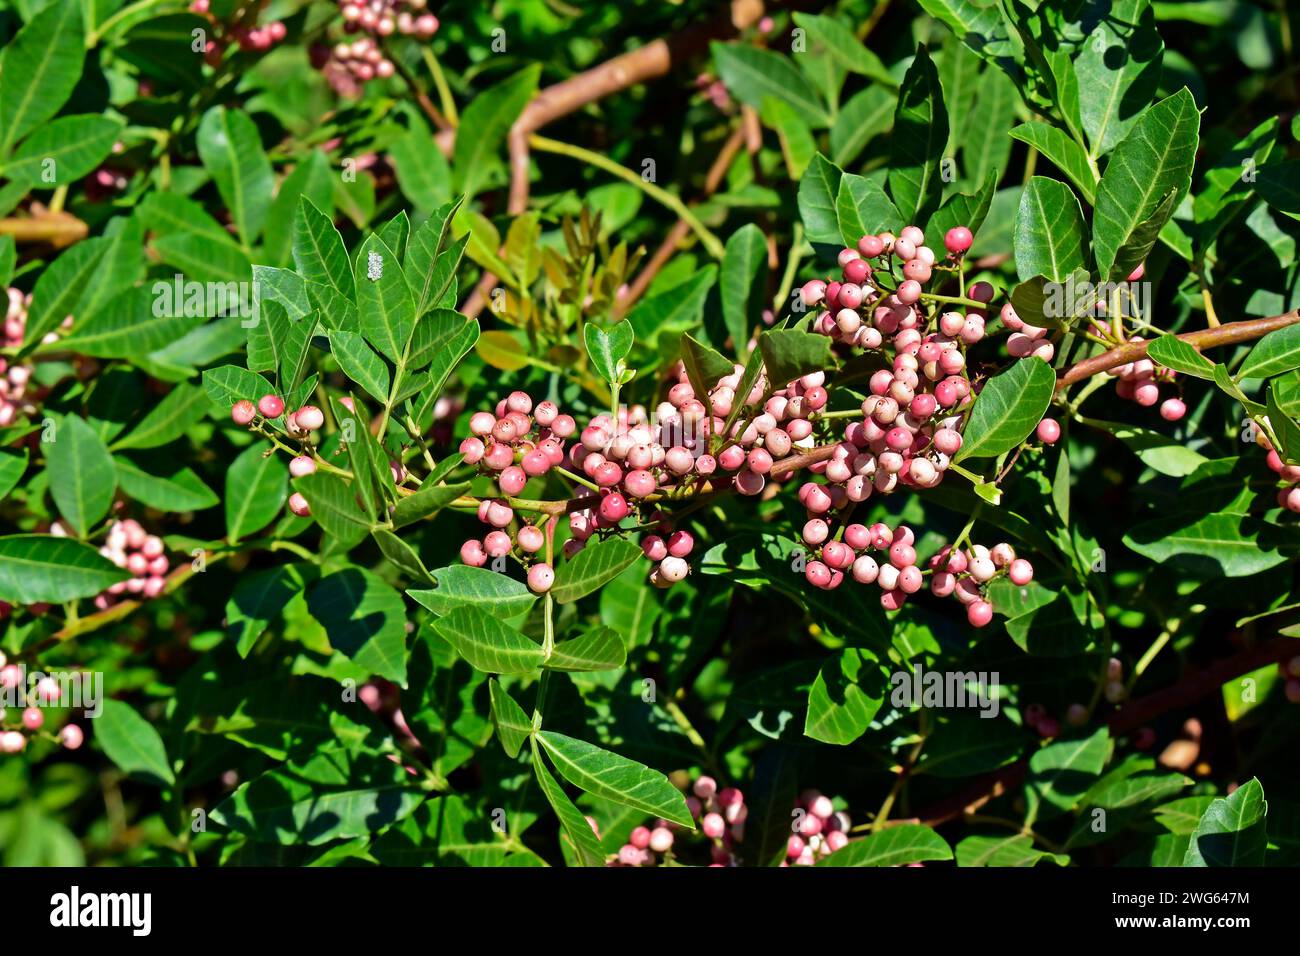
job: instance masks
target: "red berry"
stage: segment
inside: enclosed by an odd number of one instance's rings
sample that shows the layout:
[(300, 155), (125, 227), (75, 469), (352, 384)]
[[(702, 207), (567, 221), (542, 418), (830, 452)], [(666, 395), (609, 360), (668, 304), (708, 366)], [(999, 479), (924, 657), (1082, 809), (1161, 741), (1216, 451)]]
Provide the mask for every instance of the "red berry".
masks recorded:
[(283, 399), (273, 394), (269, 394), (261, 397), (258, 402), (258, 410), (264, 417), (273, 419), (279, 417), (284, 413), (285, 405)]

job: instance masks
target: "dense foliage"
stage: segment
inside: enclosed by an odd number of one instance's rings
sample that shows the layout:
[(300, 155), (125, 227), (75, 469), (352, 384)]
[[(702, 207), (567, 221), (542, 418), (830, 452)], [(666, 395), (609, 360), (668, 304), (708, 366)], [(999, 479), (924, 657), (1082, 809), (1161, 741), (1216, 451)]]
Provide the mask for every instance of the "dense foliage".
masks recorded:
[(1292, 863), (1300, 851), (1300, 780), (1294, 761), (1300, 698), (1300, 259), (1300, 120), (1293, 12), (1283, 0), (850, 0), (829, 4), (526, 0), (429, 6), (426, 0), (21, 0), (0, 16), (0, 280), (9, 290), (0, 363), (0, 691), (0, 859), (7, 865), (104, 863), (166, 865), (1239, 865)]

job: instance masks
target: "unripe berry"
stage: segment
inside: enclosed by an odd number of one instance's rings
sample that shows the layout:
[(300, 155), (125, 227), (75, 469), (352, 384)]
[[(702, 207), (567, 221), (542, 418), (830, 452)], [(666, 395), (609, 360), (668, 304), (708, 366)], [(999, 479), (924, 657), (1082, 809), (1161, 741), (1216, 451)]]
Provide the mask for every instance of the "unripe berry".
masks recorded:
[(516, 539), (520, 548), (527, 553), (536, 553), (544, 546), (544, 534), (540, 528), (530, 525), (526, 525), (519, 530)]
[(1033, 574), (1033, 568), (1030, 562), (1024, 559), (1015, 559), (1010, 565), (1008, 571), (1008, 576), (1012, 583), (1021, 586), (1027, 585), (1032, 580)]
[(527, 482), (527, 476), (522, 468), (512, 465), (503, 470), (498, 477), (498, 483), (503, 493), (511, 497), (516, 496), (522, 492)]
[(724, 834), (726, 830), (726, 822), (720, 814), (714, 812), (706, 815), (701, 824), (702, 830), (706, 836), (712, 839), (720, 839)]
[(674, 840), (674, 835), (667, 827), (656, 827), (650, 836), (649, 845), (650, 849), (658, 853), (665, 853), (673, 846)]
[(273, 394), (269, 394), (261, 397), (258, 402), (258, 410), (265, 418), (277, 418), (283, 414), (285, 406), (283, 400), (279, 397)]
[(1052, 419), (1048, 418), (1044, 418), (1039, 423), (1036, 430), (1037, 436), (1044, 444), (1050, 445), (1055, 444), (1059, 440), (1061, 431), (1059, 423)]
[(827, 588), (831, 579), (831, 570), (827, 565), (819, 561), (810, 561), (805, 568), (805, 576), (809, 583), (818, 588)]
[(289, 466), (290, 474), (296, 478), (311, 474), (317, 470), (317, 466), (313, 458), (309, 456), (303, 455), (292, 459)]
[(485, 552), (492, 558), (502, 557), (510, 553), (512, 542), (509, 534), (501, 530), (494, 530), (485, 536), (483, 543)]
[(61, 728), (59, 735), (60, 740), (64, 747), (69, 750), (75, 750), (79, 748), (84, 741), (84, 732), (80, 726), (76, 724), (68, 724)]
[(680, 530), (673, 533), (669, 538), (667, 543), (668, 553), (676, 557), (685, 558), (693, 551), (695, 543), (693, 536), (689, 531)]
[(307, 500), (301, 493), (295, 492), (288, 498), (288, 506), (290, 511), (295, 515), (301, 517), (309, 516), (311, 512), (310, 506)]
[(317, 406), (302, 406), (294, 415), (295, 422), (299, 428), (305, 431), (314, 431), (320, 429), (324, 423), (324, 414)]
[(661, 561), (659, 567), (659, 573), (666, 580), (670, 582), (676, 582), (685, 578), (689, 571), (689, 564), (683, 559), (669, 555)]
[(528, 572), (527, 579), (529, 588), (535, 593), (544, 593), (549, 591), (554, 582), (555, 574), (550, 565), (545, 563), (539, 563), (532, 566)]
[(29, 730), (36, 730), (43, 726), (45, 719), (44, 714), (38, 707), (28, 707), (23, 710), (21, 718), (23, 726)]
[(646, 557), (653, 561), (660, 561), (668, 555), (667, 545), (660, 536), (651, 534), (642, 539), (641, 546)]

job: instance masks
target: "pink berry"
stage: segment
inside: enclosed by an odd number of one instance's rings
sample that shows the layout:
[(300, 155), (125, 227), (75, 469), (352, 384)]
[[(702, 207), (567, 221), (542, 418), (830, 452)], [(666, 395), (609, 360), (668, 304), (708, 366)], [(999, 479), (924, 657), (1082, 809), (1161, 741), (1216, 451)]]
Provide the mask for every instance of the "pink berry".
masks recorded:
[(658, 853), (664, 853), (672, 848), (674, 841), (674, 836), (671, 830), (666, 827), (656, 827), (650, 834), (649, 848)]
[(304, 406), (294, 413), (294, 420), (300, 429), (307, 431), (314, 431), (320, 429), (324, 423), (324, 414), (317, 406)]
[(232, 409), (231, 416), (233, 421), (237, 424), (243, 426), (247, 425), (252, 421), (256, 414), (256, 408), (252, 402), (248, 400), (242, 400), (235, 403)]
[(289, 465), (289, 470), (291, 475), (296, 478), (302, 477), (313, 473), (317, 470), (317, 466), (313, 458), (309, 456), (303, 455), (293, 458)]
[(969, 623), (974, 627), (981, 628), (985, 626), (991, 621), (993, 613), (992, 605), (985, 601), (981, 600), (970, 604), (967, 608), (967, 614)]
[(555, 574), (550, 565), (545, 563), (539, 563), (534, 565), (529, 569), (527, 577), (529, 588), (535, 593), (544, 593), (549, 591), (554, 582)]
[(76, 724), (67, 724), (61, 730), (59, 736), (64, 747), (69, 750), (75, 750), (79, 748), (84, 741), (84, 733), (80, 726)]
[(1021, 586), (1027, 585), (1032, 580), (1033, 574), (1033, 568), (1030, 562), (1024, 559), (1015, 559), (1010, 565), (1008, 571), (1008, 576), (1012, 583)]
[(946, 250), (955, 255), (966, 252), (972, 246), (973, 238), (971, 231), (966, 226), (957, 226), (947, 231), (944, 241)]
[(306, 498), (301, 493), (295, 492), (288, 498), (288, 506), (290, 511), (295, 515), (301, 517), (309, 516), (311, 513), (311, 508)]
[(283, 414), (285, 406), (283, 399), (273, 394), (269, 394), (261, 397), (258, 402), (258, 410), (264, 417), (273, 419), (278, 417)]
[(1171, 398), (1164, 401), (1160, 408), (1160, 414), (1163, 419), (1173, 422), (1182, 419), (1186, 413), (1186, 406), (1184, 402), (1176, 398)]
[(602, 517), (612, 523), (617, 523), (627, 516), (630, 510), (626, 500), (619, 492), (613, 492), (602, 499), (599, 510)]
[(1050, 445), (1054, 444), (1059, 440), (1061, 432), (1059, 423), (1052, 419), (1048, 418), (1044, 418), (1039, 423), (1037, 427), (1037, 437), (1045, 444)]
[(722, 837), (726, 830), (726, 822), (720, 814), (714, 812), (706, 815), (703, 820), (701, 826), (703, 831), (706, 836), (712, 839), (718, 839)]

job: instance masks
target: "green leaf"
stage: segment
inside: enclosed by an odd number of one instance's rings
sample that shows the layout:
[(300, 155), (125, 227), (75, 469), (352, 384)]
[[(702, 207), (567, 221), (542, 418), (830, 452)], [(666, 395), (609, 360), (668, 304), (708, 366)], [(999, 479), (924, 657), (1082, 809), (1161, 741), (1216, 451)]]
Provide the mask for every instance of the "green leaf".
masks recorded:
[(1147, 0), (1115, 0), (1109, 6), (1107, 15), (1099, 17), (1074, 61), (1074, 72), (1077, 77), (1080, 117), (1091, 146), (1090, 155), (1096, 158), (1111, 150), (1139, 120), (1139, 116), (1159, 83), (1162, 67), (1163, 45), (1155, 26), (1155, 17)]
[(1149, 467), (1162, 474), (1174, 477), (1181, 477), (1192, 473), (1208, 461), (1203, 455), (1187, 446), (1185, 442), (1159, 432), (1127, 424), (1090, 419), (1090, 424), (1108, 431), (1123, 442)]
[(787, 57), (774, 52), (747, 45), (713, 42), (711, 46), (713, 61), (720, 78), (730, 92), (743, 103), (759, 109), (766, 95), (786, 102), (813, 126), (827, 126), (831, 122), (821, 97), (802, 71)]
[(457, 564), (433, 571), (438, 587), (428, 590), (408, 590), (408, 594), (421, 605), (438, 615), (444, 615), (459, 606), (466, 605), (478, 607), (502, 620), (515, 619), (528, 612), (537, 599), (523, 582), (486, 569)]
[(268, 771), (245, 783), (210, 811), (210, 820), (260, 843), (315, 846), (335, 841), (367, 836), (402, 820), (416, 810), (427, 796), (399, 761), (388, 760), (389, 756), (337, 746), (315, 752)]
[(1292, 160), (1283, 162), (1268, 164), (1259, 169), (1256, 175), (1255, 188), (1260, 196), (1271, 206), (1295, 218), (1300, 218), (1300, 160)]
[(825, 46), (831, 57), (847, 70), (867, 77), (886, 89), (897, 89), (897, 83), (877, 55), (856, 39), (853, 29), (834, 17), (800, 12), (794, 12), (793, 17), (795, 23), (804, 28), (813, 39)]
[[(1173, 335), (1162, 335), (1152, 341), (1147, 350), (1147, 356), (1158, 364), (1178, 372), (1209, 381), (1214, 381), (1214, 363), (1206, 358), (1191, 345)], [(1300, 339), (1298, 339), (1297, 364), (1300, 365)]]
[(373, 397), (382, 402), (387, 400), (390, 393), (391, 379), (389, 370), (382, 360), (370, 347), (361, 335), (343, 330), (334, 330), (329, 333), (331, 351), (343, 372)]
[(456, 138), (452, 166), (458, 191), (472, 198), (481, 190), (491, 172), (500, 165), (498, 154), (510, 128), (536, 93), (542, 64), (534, 63), (475, 97), (461, 114), (461, 125), (468, 130), (475, 130), (474, 135)]
[(808, 694), (808, 707), (804, 729), (804, 735), (824, 743), (846, 745), (861, 737), (883, 704), (885, 684), (874, 656), (858, 648), (849, 648), (834, 656), (823, 664)]
[(633, 347), (635, 336), (630, 322), (622, 320), (604, 329), (592, 321), (584, 325), (584, 340), (588, 354), (594, 367), (603, 380), (611, 384), (621, 384), (625, 373), (624, 361)]
[(762, 311), (766, 304), (768, 273), (768, 249), (765, 236), (757, 225), (750, 223), (735, 231), (727, 241), (720, 273), (720, 292), (724, 324), (732, 341), (734, 353), (741, 362), (748, 351), (749, 330), (760, 324)]
[(203, 375), (204, 390), (208, 398), (223, 414), (228, 415), (233, 405), (242, 400), (249, 400), (255, 404), (264, 395), (275, 392), (273, 386), (262, 376), (240, 366), (226, 365), (205, 371)]
[(834, 867), (841, 866), (861, 867), (870, 866), (905, 866), (915, 862), (949, 860), (954, 856), (947, 842), (931, 828), (920, 824), (905, 823), (888, 827), (860, 839), (851, 840), (847, 845), (818, 862), (818, 866)]
[(85, 323), (79, 323), (74, 333), (61, 340), (61, 348), (91, 356), (109, 358), (141, 356), (167, 346), (203, 323), (202, 316), (155, 316), (152, 311), (150, 290), (142, 286), (126, 290)]
[(452, 182), (451, 168), (423, 120), (414, 115), (410, 120), (410, 129), (391, 143), (388, 151), (402, 192), (415, 208), (422, 212), (432, 212), (449, 199)]
[(574, 785), (595, 796), (637, 809), (694, 830), (695, 825), (682, 794), (661, 774), (641, 764), (583, 741), (551, 731), (542, 730), (535, 736), (562, 776)]
[(620, 538), (611, 538), (600, 542), (589, 542), (581, 552), (561, 565), (556, 574), (554, 583), (549, 593), (555, 602), (562, 604), (571, 603), (595, 591), (643, 556), (640, 547), (630, 541)]
[(121, 701), (110, 699), (103, 702), (102, 712), (94, 721), (94, 737), (99, 746), (114, 764), (127, 774), (159, 786), (175, 784), (175, 778), (162, 739), (153, 725), (140, 715), (129, 705)]
[(852, 96), (841, 108), (830, 131), (831, 158), (836, 165), (843, 165), (854, 161), (874, 137), (887, 131), (891, 126), (895, 102), (895, 98), (885, 86), (871, 85)]
[(1013, 128), (1008, 132), (1010, 136), (1032, 146), (1064, 173), (1079, 190), (1090, 205), (1094, 202), (1097, 182), (1088, 163), (1088, 158), (1084, 149), (1063, 130), (1041, 122), (1027, 122)]
[(700, 342), (687, 332), (680, 337), (679, 351), (690, 382), (697, 395), (706, 395), (719, 379), (733, 373), (735, 365), (715, 350)]
[(463, 201), (458, 199), (444, 204), (432, 213), (412, 236), (408, 248), (404, 267), (416, 297), (416, 311), (418, 316), (439, 305), (453, 282), (466, 245), (464, 241), (449, 244), (452, 222)]
[(1055, 854), (1035, 848), (1033, 838), (1027, 835), (1015, 833), (1010, 835), (965, 837), (956, 847), (957, 866), (964, 868), (979, 867), (1032, 867), (1044, 859), (1061, 866), (1067, 866), (1071, 860), (1066, 854)]
[(516, 757), (532, 732), (532, 723), (524, 711), (497, 679), (489, 679), (491, 714), (498, 738), (507, 755), (512, 759)]
[(1104, 768), (1111, 751), (1108, 729), (1101, 728), (1088, 737), (1058, 741), (1041, 748), (1030, 758), (1029, 773), (1026, 783), (1026, 794), (1036, 802), (1043, 803), (1061, 812), (1071, 810), (1093, 783)]
[(1266, 822), (1268, 807), (1262, 786), (1257, 778), (1253, 777), (1225, 799), (1217, 799), (1212, 802), (1192, 834), (1183, 863), (1187, 867), (1230, 866), (1262, 866), (1267, 843)]
[(835, 365), (831, 350), (831, 341), (829, 337), (797, 329), (766, 330), (759, 336), (759, 346), (767, 371), (768, 378), (773, 384), (790, 382), (813, 371), (831, 368)]
[(533, 760), (534, 770), (542, 792), (558, 817), (563, 832), (573, 848), (578, 864), (582, 866), (601, 867), (605, 866), (605, 856), (591, 826), (545, 767), (540, 752), (535, 750)]
[(122, 129), (122, 122), (113, 117), (94, 115), (61, 116), (42, 127), (26, 139), (8, 162), (0, 165), (0, 174), (15, 182), (39, 189), (71, 184), (88, 174), (109, 155)]
[(117, 473), (112, 458), (99, 434), (83, 419), (69, 415), (60, 420), (51, 441), (44, 443), (47, 470), (51, 495), (63, 518), (78, 536), (85, 537), (96, 523), (108, 513), (117, 487)]
[[(1150, 233), (1157, 208), (1166, 208), (1171, 214), (1188, 190), (1198, 142), (1199, 113), (1191, 95), (1185, 88), (1148, 109), (1114, 150), (1097, 189), (1093, 226), (1093, 249), (1098, 273), (1104, 276), (1125, 278), (1131, 269), (1124, 270), (1117, 262), (1120, 250), (1130, 243), (1138, 231)], [(1174, 199), (1166, 198), (1171, 191)]]
[(1027, 438), (1036, 427), (1049, 406), (1055, 389), (1056, 377), (1050, 366), (1035, 357), (1015, 361), (1007, 370), (988, 380), (974, 403), (964, 434), (965, 440), (954, 459), (958, 461), (970, 457), (986, 458), (998, 456), (1014, 448)]
[(204, 391), (196, 386), (183, 383), (173, 388), (125, 437), (117, 440), (112, 446), (112, 450), (139, 449), (152, 448), (167, 444), (184, 434), (200, 418), (208, 400)]
[[(124, 494), (131, 498), (157, 510), (175, 513), (203, 510), (219, 504), (220, 500), (212, 490), (208, 488), (194, 471), (174, 460), (156, 463), (151, 470), (146, 470), (124, 456), (118, 455), (114, 460), (118, 480)], [(159, 470), (166, 473), (157, 474)]]
[(54, 0), (35, 13), (6, 46), (0, 64), (0, 155), (7, 156), (18, 141), (46, 120), (56, 115), (72, 93), (81, 77), (85, 51), (82, 20), (82, 5), (74, 0)]
[(291, 263), (294, 238), (301, 204), (305, 200), (319, 208), (332, 209), (333, 172), (325, 155), (318, 149), (314, 149), (297, 163), (293, 170), (281, 181), (268, 215), (263, 238), (263, 254), (272, 266), (282, 267)]
[(546, 660), (544, 667), (552, 670), (578, 672), (610, 670), (622, 667), (626, 660), (626, 648), (620, 634), (610, 627), (600, 626), (579, 637), (556, 644), (550, 658)]
[(261, 232), (271, 205), (274, 183), (271, 167), (262, 146), (261, 136), (256, 126), (246, 113), (216, 105), (206, 112), (199, 124), (196, 139), (199, 157), (215, 182), (223, 201), (230, 211), (245, 247), (251, 247)]
[(397, 503), (392, 512), (392, 520), (394, 528), (400, 528), (420, 520), (428, 519), (439, 512), (457, 498), (469, 492), (470, 486), (469, 482), (443, 486), (429, 486), (427, 481), (415, 494), (403, 498)]
[(943, 93), (937, 71), (925, 48), (920, 47), (903, 80), (895, 115), (891, 144), (891, 159), (888, 177), (889, 188), (904, 223), (923, 222), (939, 204), (942, 188), (940, 169), (949, 135), (948, 117), (943, 102)]
[(544, 658), (543, 648), (524, 634), (507, 625), (496, 615), (468, 604), (457, 604), (432, 624), (433, 630), (456, 649), (459, 654), (475, 668), (488, 673), (507, 674), (530, 673), (540, 667)]
[(837, 202), (843, 171), (819, 153), (813, 159), (800, 180), (798, 191), (798, 207), (807, 237), (811, 243), (839, 246), (842, 242)]
[(1215, 572), (1227, 577), (1244, 577), (1262, 572), (1289, 560), (1277, 550), (1279, 542), (1266, 523), (1248, 516), (1224, 513), (1212, 513), (1199, 516), (1175, 515), (1141, 523), (1133, 527), (1123, 539), (1126, 546), (1153, 561), (1161, 564), (1175, 558), (1195, 569)]
[(1284, 412), (1279, 406), (1276, 391), (1271, 382), (1266, 394), (1266, 407), (1268, 411), (1268, 420), (1280, 444), (1279, 455), (1288, 463), (1300, 463), (1300, 428), (1292, 417)]
[(297, 220), (295, 224), (292, 251), (294, 262), (299, 272), (305, 280), (333, 288), (343, 299), (352, 300), (355, 294), (352, 268), (340, 235), (330, 219), (305, 195), (300, 201)]
[(291, 600), (304, 591), (306, 587), (303, 571), (297, 565), (282, 565), (241, 576), (225, 606), (227, 631), (234, 640), (240, 657), (245, 659), (258, 640), (274, 620), (279, 617)]
[(324, 575), (309, 594), (306, 602), (310, 613), (325, 630), (332, 647), (369, 672), (406, 687), (406, 613), (401, 594), (372, 572), (361, 568), (350, 567)]
[(836, 209), (839, 225), (839, 236), (844, 246), (855, 247), (859, 239), (868, 234), (875, 234), (896, 228), (901, 218), (900, 213), (878, 183), (860, 176), (845, 173), (841, 178), (836, 198)]
[(26, 471), (30, 460), (30, 452), (25, 448), (19, 453), (0, 453), (0, 500), (4, 500), (22, 478)]
[(294, 486), (306, 497), (311, 508), (312, 517), (330, 534), (336, 537), (345, 548), (352, 548), (371, 531), (374, 522), (356, 505), (354, 488), (338, 476), (318, 471), (294, 480)]
[(1300, 367), (1300, 323), (1275, 330), (1262, 337), (1253, 347), (1243, 362), (1238, 372), (1238, 379), (1270, 378)]
[(100, 265), (108, 246), (108, 241), (103, 239), (89, 239), (78, 243), (62, 253), (38, 278), (33, 289), (24, 336), (24, 346), (39, 344), (46, 334), (56, 329), (74, 309), (82, 294)]
[(38, 534), (0, 535), (0, 599), (16, 605), (43, 603), (56, 604), (96, 595), (118, 582), (128, 580), (132, 575), (98, 553), (94, 547), (72, 539)]
[(1033, 176), (1022, 192), (1014, 234), (1014, 254), (1017, 273), (1022, 281), (1040, 275), (1061, 283), (1074, 272), (1088, 266), (1087, 241), (1082, 210), (1073, 192), (1065, 184), (1040, 176)]
[(273, 456), (267, 456), (263, 453), (268, 450), (259, 443), (251, 446), (238, 456), (227, 471), (224, 500), (227, 536), (231, 543), (264, 527), (279, 514), (288, 496), (288, 472), (286, 466)]
[(394, 363), (402, 363), (415, 326), (415, 303), (397, 255), (374, 233), (363, 244), (357, 257), (355, 278), (362, 333), (371, 344)]
[(759, 115), (763, 124), (777, 132), (783, 158), (791, 179), (796, 180), (801, 177), (817, 151), (816, 143), (808, 126), (801, 115), (787, 103), (769, 96), (764, 98)]

